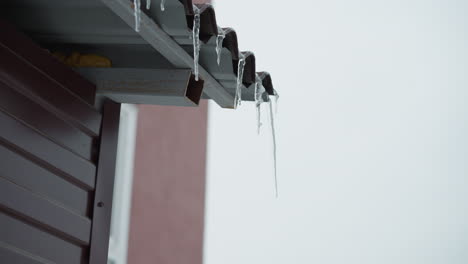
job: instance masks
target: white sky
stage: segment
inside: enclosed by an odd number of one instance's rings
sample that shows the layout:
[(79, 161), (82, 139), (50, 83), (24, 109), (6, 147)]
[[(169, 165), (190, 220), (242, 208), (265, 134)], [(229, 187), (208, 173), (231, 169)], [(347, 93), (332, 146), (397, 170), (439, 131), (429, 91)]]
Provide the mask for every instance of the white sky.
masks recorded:
[(271, 71), (275, 87), (281, 95), (277, 119), (280, 198), (274, 199), (271, 153), (271, 137), (267, 126), (257, 137), (254, 105), (245, 102), (238, 111), (222, 109), (211, 103), (209, 121), (208, 193), (207, 202), (205, 264), (277, 264), (281, 263), (360, 264), (468, 264), (468, 104), (468, 2), (464, 0), (358, 0), (297, 0), (293, 1), (261, 0), (219, 0), (215, 2), (218, 24), (236, 28), (241, 49), (254, 51), (257, 59), (257, 69)]

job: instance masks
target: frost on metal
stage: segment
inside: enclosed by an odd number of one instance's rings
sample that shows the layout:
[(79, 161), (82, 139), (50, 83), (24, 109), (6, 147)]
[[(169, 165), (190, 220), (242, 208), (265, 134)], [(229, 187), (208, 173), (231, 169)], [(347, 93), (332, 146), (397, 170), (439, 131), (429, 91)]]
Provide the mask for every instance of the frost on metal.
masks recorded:
[(161, 11), (165, 11), (165, 0), (161, 0), (160, 5), (160, 7)]
[(195, 5), (193, 5), (194, 15), (193, 28), (192, 32), (193, 36), (192, 37), (193, 41), (194, 59), (194, 70), (195, 80), (198, 81), (199, 79), (199, 65), (198, 63), (199, 59), (200, 45), (201, 45), (199, 36), (200, 32), (200, 9)]
[(141, 0), (134, 0), (134, 8), (135, 26), (135, 31), (138, 32), (140, 31), (141, 15)]
[(222, 47), (223, 42), (226, 36), (226, 31), (222, 28), (218, 26), (218, 33), (216, 41), (216, 48), (217, 60), (217, 64), (220, 65), (220, 63)]
[(252, 54), (251, 52), (246, 52), (242, 53), (242, 51), (239, 55), (238, 70), (237, 81), (235, 99), (235, 107), (241, 105), (242, 99), (242, 94), (243, 78), (246, 61), (246, 58)]

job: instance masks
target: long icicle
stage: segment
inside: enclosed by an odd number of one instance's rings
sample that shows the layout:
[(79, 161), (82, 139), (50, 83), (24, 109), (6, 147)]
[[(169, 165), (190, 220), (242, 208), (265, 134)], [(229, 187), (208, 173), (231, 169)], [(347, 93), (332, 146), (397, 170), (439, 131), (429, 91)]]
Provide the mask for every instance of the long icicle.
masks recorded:
[(273, 143), (273, 150), (274, 172), (275, 186), (275, 190), (276, 198), (278, 198), (278, 187), (277, 168), (277, 152), (276, 139), (276, 135), (274, 119), (273, 112), (272, 101), (269, 99), (268, 103), (269, 107), (270, 120), (271, 128)]
[(199, 37), (200, 29), (200, 9), (195, 5), (193, 5), (194, 14), (193, 29), (192, 31), (193, 35), (193, 39), (194, 59), (194, 70), (195, 80), (198, 81), (199, 79), (199, 64), (198, 66), (200, 47), (200, 41)]
[(149, 11), (151, 4), (151, 0), (146, 0), (146, 9), (148, 9)]
[(160, 5), (160, 7), (161, 11), (165, 11), (165, 0), (161, 0)]
[(140, 31), (141, 13), (141, 0), (134, 0), (134, 8), (135, 26), (135, 31), (138, 32)]
[(220, 65), (221, 55), (223, 40), (225, 39), (226, 33), (223, 28), (222, 28), (218, 26), (218, 33), (216, 41), (216, 48), (217, 60), (217, 64)]

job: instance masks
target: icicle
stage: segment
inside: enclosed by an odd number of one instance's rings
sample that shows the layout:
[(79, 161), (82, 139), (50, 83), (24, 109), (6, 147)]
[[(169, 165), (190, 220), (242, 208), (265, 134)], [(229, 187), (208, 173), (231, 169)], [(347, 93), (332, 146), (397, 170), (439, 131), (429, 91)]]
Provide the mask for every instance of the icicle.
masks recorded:
[[(276, 135), (274, 117), (272, 102), (267, 93), (263, 85), (262, 80), (259, 74), (256, 74), (255, 90), (254, 94), (255, 100), (255, 104), (257, 112), (257, 132), (260, 133), (260, 129), (262, 125), (261, 120), (261, 104), (267, 102), (268, 104), (268, 111), (270, 120), (270, 124), (272, 136), (273, 146), (273, 154), (274, 170), (275, 190), (275, 194), (278, 199), (278, 189), (277, 166), (277, 154)], [(274, 92), (276, 102), (279, 96), (274, 90)], [(266, 102), (264, 98), (266, 98)]]
[(258, 74), (256, 74), (255, 93), (254, 91), (255, 102), (257, 117), (257, 133), (260, 134), (260, 129), (262, 125), (261, 120), (261, 104), (264, 103), (263, 96), (264, 92), (265, 94), (265, 89), (262, 84), (262, 80)]
[(246, 53), (239, 53), (238, 71), (237, 82), (235, 100), (235, 107), (241, 105), (242, 99), (242, 91), (243, 81), (244, 69), (246, 62), (246, 58), (252, 53), (248, 52), (244, 52)]
[(276, 90), (273, 90), (273, 92), (275, 100), (275, 114), (277, 114), (278, 110), (278, 101), (280, 96), (279, 95)]
[(192, 31), (193, 35), (193, 40), (194, 60), (194, 68), (195, 80), (198, 81), (199, 79), (199, 64), (198, 66), (200, 47), (200, 41), (199, 37), (200, 29), (200, 9), (195, 5), (193, 5), (194, 14), (193, 29)]
[(148, 9), (149, 11), (151, 4), (151, 0), (146, 0), (146, 9)]
[(216, 44), (217, 62), (219, 66), (220, 64), (221, 54), (223, 41), (226, 35), (226, 32), (222, 28), (218, 26), (218, 35), (216, 40)]
[(275, 192), (277, 199), (278, 197), (278, 187), (277, 168), (277, 152), (276, 147), (277, 149), (276, 142), (276, 135), (274, 119), (273, 112), (272, 101), (270, 100), (268, 100), (269, 110), (270, 122), (272, 135), (273, 145), (273, 154), (274, 170), (275, 188)]
[(161, 11), (165, 11), (165, 0), (161, 0), (160, 5)]
[(141, 0), (134, 0), (134, 7), (135, 25), (135, 31), (138, 32), (140, 31), (141, 13)]

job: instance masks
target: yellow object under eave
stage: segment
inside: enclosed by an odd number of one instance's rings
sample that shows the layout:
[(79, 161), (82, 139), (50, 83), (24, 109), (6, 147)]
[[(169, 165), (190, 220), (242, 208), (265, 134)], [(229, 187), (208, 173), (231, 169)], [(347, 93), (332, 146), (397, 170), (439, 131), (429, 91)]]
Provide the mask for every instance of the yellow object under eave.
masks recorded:
[(70, 56), (66, 56), (66, 55), (60, 52), (54, 52), (53, 55), (58, 59), (71, 67), (104, 67), (104, 68), (113, 66), (110, 60), (111, 59), (106, 58), (106, 57), (94, 54), (81, 54), (78, 52), (73, 52)]

